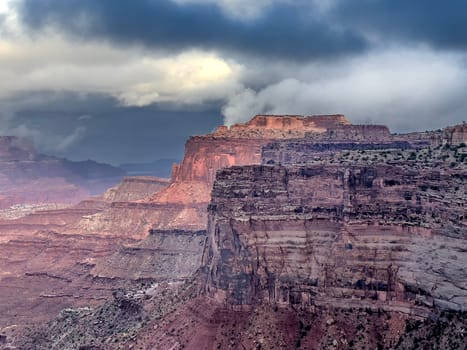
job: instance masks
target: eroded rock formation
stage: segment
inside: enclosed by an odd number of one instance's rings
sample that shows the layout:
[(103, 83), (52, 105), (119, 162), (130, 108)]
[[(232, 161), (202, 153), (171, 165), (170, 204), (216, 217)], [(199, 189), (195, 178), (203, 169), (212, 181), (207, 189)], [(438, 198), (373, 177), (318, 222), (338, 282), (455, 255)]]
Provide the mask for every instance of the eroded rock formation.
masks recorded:
[(103, 196), (103, 200), (107, 202), (125, 202), (142, 200), (152, 195), (167, 186), (169, 182), (167, 179), (144, 176), (127, 177), (123, 178), (122, 182), (115, 187), (106, 191)]
[[(151, 201), (155, 203), (176, 204), (187, 214), (179, 216), (176, 224), (171, 227), (172, 229), (205, 228), (207, 218), (205, 209), (210, 199), (209, 194), (217, 172), (220, 169), (236, 165), (260, 164), (262, 147), (274, 140), (302, 138), (311, 133), (318, 135), (327, 133), (334, 129), (350, 125), (349, 121), (342, 115), (305, 116), (289, 116), (257, 115), (248, 122), (243, 124), (236, 124), (230, 127), (222, 126), (211, 134), (192, 137), (187, 141), (185, 148), (185, 156), (181, 164), (174, 166), (172, 175), (171, 184), (167, 189), (155, 194)], [(197, 207), (196, 215), (190, 215), (190, 208)], [(156, 222), (155, 228), (162, 228)]]
[[(463, 267), (467, 262), (467, 219), (465, 215), (466, 167), (465, 162), (453, 163), (446, 160), (458, 152), (457, 148), (450, 156), (446, 154), (439, 159), (416, 165), (417, 152), (406, 151), (414, 162), (402, 157), (397, 164), (387, 165), (374, 159), (355, 159), (328, 164), (334, 157), (316, 160), (312, 153), (308, 165), (234, 167), (220, 171), (214, 186), (209, 212), (208, 247), (203, 258), (209, 269), (207, 292), (233, 305), (251, 304), (263, 299), (273, 303), (286, 303), (312, 305), (331, 305), (343, 307), (347, 304), (378, 307), (422, 315), (426, 312), (418, 306), (465, 310), (467, 306), (467, 277)], [(294, 151), (284, 157), (294, 164)], [(303, 160), (303, 153), (299, 153), (299, 159)]]

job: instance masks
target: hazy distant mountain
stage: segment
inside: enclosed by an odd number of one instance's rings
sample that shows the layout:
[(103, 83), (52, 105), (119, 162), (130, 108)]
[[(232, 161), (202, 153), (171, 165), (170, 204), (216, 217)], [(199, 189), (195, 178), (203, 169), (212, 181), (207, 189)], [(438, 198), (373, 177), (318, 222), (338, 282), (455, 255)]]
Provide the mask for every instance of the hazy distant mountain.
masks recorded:
[(100, 194), (110, 187), (120, 182), (125, 173), (123, 169), (90, 160), (82, 161), (72, 161), (38, 153), (31, 144), (20, 138), (9, 136), (0, 136), (0, 207), (7, 207), (11, 205), (23, 203), (72, 203), (86, 198), (90, 195)]

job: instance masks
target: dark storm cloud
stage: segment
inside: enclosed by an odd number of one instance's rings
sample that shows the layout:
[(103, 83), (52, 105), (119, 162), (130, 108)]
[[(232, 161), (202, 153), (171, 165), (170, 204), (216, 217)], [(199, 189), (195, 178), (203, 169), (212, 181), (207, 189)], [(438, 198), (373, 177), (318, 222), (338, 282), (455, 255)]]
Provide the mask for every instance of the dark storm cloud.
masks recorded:
[(82, 39), (105, 39), (121, 44), (137, 43), (161, 49), (180, 50), (192, 47), (207, 49), (218, 49), (279, 58), (302, 59), (320, 57), (338, 56), (342, 54), (359, 52), (365, 48), (365, 43), (359, 36), (343, 29), (337, 29), (315, 16), (303, 10), (301, 6), (278, 4), (272, 6), (259, 18), (247, 21), (231, 18), (214, 5), (204, 4), (188, 4), (180, 5), (168, 0), (98, 0), (21, 0), (17, 7), (22, 23), (33, 33), (51, 24), (61, 31)]
[(348, 28), (355, 30), (362, 30), (370, 34), (378, 34), (383, 39), (404, 43), (425, 43), (435, 48), (446, 49), (458, 49), (463, 50), (467, 49), (467, 0), (450, 0), (446, 1), (434, 0), (362, 0), (356, 1), (342, 0), (334, 13), (334, 19)]
[[(31, 136), (41, 151), (50, 154), (66, 157), (75, 160), (92, 159), (115, 164), (141, 162), (147, 162), (165, 158), (181, 159), (183, 157), (184, 143), (190, 135), (208, 133), (223, 122), (217, 106), (206, 107), (204, 110), (191, 108), (177, 110), (154, 105), (145, 107), (122, 107), (114, 99), (104, 95), (67, 93), (35, 92), (18, 94), (8, 100), (0, 100), (0, 110), (6, 110), (10, 106), (15, 116), (9, 120), (9, 130), (22, 132), (21, 136)], [(54, 149), (47, 140), (54, 140), (58, 144), (76, 130), (85, 130), (78, 140), (64, 150)], [(28, 130), (29, 134), (24, 135), (24, 130)], [(2, 130), (0, 117), (0, 135)]]

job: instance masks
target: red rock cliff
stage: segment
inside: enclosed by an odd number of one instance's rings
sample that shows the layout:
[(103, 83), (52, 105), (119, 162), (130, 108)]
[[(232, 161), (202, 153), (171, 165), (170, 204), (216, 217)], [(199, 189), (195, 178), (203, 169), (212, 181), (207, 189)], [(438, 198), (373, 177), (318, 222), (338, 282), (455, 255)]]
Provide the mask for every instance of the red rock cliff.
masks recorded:
[(260, 164), (261, 160), (261, 148), (271, 140), (297, 138), (303, 137), (308, 133), (322, 133), (350, 123), (343, 115), (299, 116), (257, 115), (247, 123), (234, 125), (230, 127), (221, 126), (214, 133), (204, 136), (196, 136), (189, 139), (185, 148), (185, 157), (181, 164), (174, 166), (172, 182), (193, 181), (202, 181), (212, 185), (217, 170), (234, 165)]
[(170, 186), (152, 196), (152, 202), (162, 204), (180, 206), (180, 215), (175, 226), (170, 228), (185, 229), (201, 229), (205, 228), (207, 220), (205, 208), (209, 202), (211, 189), (214, 182), (217, 170), (236, 165), (261, 164), (261, 148), (273, 140), (304, 137), (308, 133), (323, 133), (339, 126), (349, 125), (350, 123), (343, 115), (297, 116), (257, 115), (247, 123), (234, 125), (230, 127), (224, 126), (219, 127), (214, 133), (203, 136), (193, 136), (187, 142), (185, 148), (185, 156), (180, 165), (174, 165), (172, 177)]

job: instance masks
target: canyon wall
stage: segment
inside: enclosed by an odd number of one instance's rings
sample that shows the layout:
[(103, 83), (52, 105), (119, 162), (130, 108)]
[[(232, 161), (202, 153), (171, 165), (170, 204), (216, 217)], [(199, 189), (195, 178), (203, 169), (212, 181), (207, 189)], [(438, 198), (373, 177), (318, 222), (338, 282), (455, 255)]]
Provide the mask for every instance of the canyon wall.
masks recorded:
[(214, 181), (217, 170), (235, 165), (259, 164), (261, 160), (261, 148), (271, 140), (301, 138), (310, 133), (319, 134), (326, 134), (326, 132), (351, 123), (342, 115), (316, 116), (287, 116), (257, 115), (248, 122), (243, 124), (236, 124), (230, 127), (222, 126), (210, 135), (192, 137), (187, 141), (185, 149), (185, 156), (181, 164), (173, 167), (172, 183), (194, 181), (206, 182), (210, 188)]
[[(320, 134), (337, 127), (351, 123), (342, 115), (306, 116), (287, 116), (257, 115), (248, 122), (243, 124), (236, 124), (230, 127), (222, 126), (212, 133), (204, 136), (193, 136), (187, 142), (185, 148), (185, 157), (181, 163), (173, 168), (171, 183), (169, 187), (157, 193), (151, 198), (151, 202), (161, 204), (176, 204), (182, 206), (186, 214), (179, 216), (180, 220), (176, 224), (171, 226), (172, 229), (205, 229), (207, 220), (206, 208), (210, 199), (209, 195), (218, 170), (235, 165), (261, 164), (261, 148), (273, 140), (302, 138), (309, 133), (315, 133)], [(194, 206), (198, 208), (197, 215), (188, 215)], [(156, 224), (154, 228), (162, 228)]]
[(259, 300), (275, 303), (345, 306), (346, 304), (366, 306), (421, 315), (426, 315), (424, 307), (438, 307), (465, 310), (467, 306), (467, 278), (464, 267), (467, 262), (467, 219), (465, 215), (466, 168), (445, 172), (436, 170), (412, 169), (399, 166), (335, 166), (329, 165), (287, 166), (263, 166), (232, 167), (219, 172), (215, 183), (209, 208), (208, 245), (204, 255), (204, 262), (208, 270), (207, 293), (233, 305), (251, 304)]

